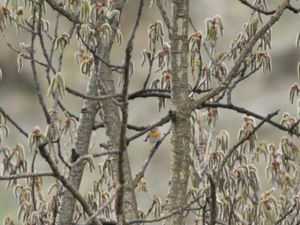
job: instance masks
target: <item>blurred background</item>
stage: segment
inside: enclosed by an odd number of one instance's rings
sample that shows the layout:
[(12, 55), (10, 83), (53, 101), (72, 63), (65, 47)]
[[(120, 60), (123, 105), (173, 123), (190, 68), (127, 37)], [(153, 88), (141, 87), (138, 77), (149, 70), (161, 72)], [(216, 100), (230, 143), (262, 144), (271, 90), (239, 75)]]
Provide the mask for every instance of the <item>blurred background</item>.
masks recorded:
[[(272, 48), (270, 52), (272, 59), (272, 72), (266, 73), (258, 72), (238, 86), (233, 95), (233, 104), (255, 111), (263, 116), (280, 108), (280, 115), (273, 119), (279, 122), (283, 112), (288, 111), (297, 118), (297, 109), (296, 104), (292, 105), (289, 100), (288, 92), (291, 85), (297, 81), (297, 64), (300, 59), (299, 51), (295, 46), (295, 40), (300, 28), (299, 16), (287, 11), (282, 18), (272, 29)], [(28, 132), (32, 131), (35, 126), (39, 126), (43, 132), (46, 127), (45, 121), (35, 93), (30, 65), (28, 61), (23, 60), (24, 67), (21, 73), (17, 73), (17, 56), (6, 44), (1, 36), (0, 47), (0, 65), (3, 75), (3, 79), (0, 83), (0, 106)], [(224, 28), (224, 36), (218, 40), (217, 51), (228, 51), (231, 42), (241, 30), (244, 23), (248, 21), (251, 11), (237, 0), (190, 0), (190, 15), (197, 29), (205, 33), (205, 19), (217, 15), (222, 16)], [(170, 139), (167, 138), (153, 158), (145, 175), (148, 189), (147, 193), (137, 192), (137, 198), (141, 209), (146, 210), (150, 207), (153, 195), (159, 195), (164, 201), (168, 188), (169, 161), (170, 149)], [(148, 0), (144, 9), (141, 25), (137, 32), (135, 40), (133, 58), (135, 65), (135, 72), (131, 79), (130, 92), (141, 89), (145, 80), (148, 69), (147, 64), (141, 67), (141, 51), (147, 47), (147, 30), (149, 25), (155, 21), (161, 19), (156, 6), (149, 8), (150, 1)], [(129, 120), (130, 124), (145, 126), (154, 123), (168, 113), (169, 104), (158, 113), (157, 99), (153, 98), (137, 99), (130, 103)], [(88, 79), (80, 73), (79, 68), (74, 59), (74, 52), (78, 50), (75, 38), (66, 49), (62, 72), (68, 85), (84, 93)], [(111, 55), (112, 63), (121, 64), (124, 58), (124, 50), (128, 36), (131, 31), (137, 10), (138, 0), (128, 0), (122, 15), (121, 30), (125, 39), (121, 46), (115, 44)], [(241, 125), (242, 115), (229, 111), (220, 110), (217, 125), (214, 134), (219, 133), (220, 129), (227, 129), (231, 136), (230, 146), (234, 144), (237, 139), (237, 132)], [(130, 144), (129, 151), (133, 177), (139, 171), (151, 147), (148, 143), (143, 142), (145, 135)], [(17, 201), (13, 196), (12, 189), (6, 189), (6, 182), (0, 182), (0, 219), (9, 214), (13, 217), (17, 217)], [(281, 137), (286, 134), (274, 129), (270, 125), (266, 125), (258, 131), (258, 139), (272, 142), (277, 146)], [(31, 36), (22, 31), (20, 35), (17, 34), (14, 26), (9, 26), (5, 32), (9, 41), (18, 48), (20, 42), (29, 43)], [(18, 143), (28, 146), (27, 141), (14, 127), (9, 124), (10, 135), (4, 144), (12, 148)], [(63, 102), (68, 109), (78, 116), (83, 103), (82, 99), (66, 94)], [(87, 168), (85, 172), (84, 181), (81, 187), (82, 191), (90, 191), (92, 182), (97, 179), (98, 171), (90, 172)], [(53, 107), (53, 100), (46, 97), (47, 89), (44, 69), (39, 67), (38, 76), (48, 108)], [(104, 132), (100, 130), (94, 134), (92, 152), (100, 152), (99, 144), (106, 141)], [(49, 169), (45, 162), (39, 157), (36, 167), (37, 171), (45, 171)], [(59, 33), (65, 32), (70, 28), (70, 24), (62, 18), (60, 25)], [(47, 18), (53, 24), (55, 16), (48, 5)], [(270, 9), (276, 7), (279, 1), (273, 0), (269, 3)], [(69, 150), (73, 146), (69, 144), (64, 147), (64, 154), (69, 155)], [(161, 77), (161, 73), (153, 73), (150, 80)], [(52, 179), (44, 179), (46, 191)], [(169, 129), (169, 125), (164, 125), (160, 131), (165, 132)], [(265, 162), (258, 165), (263, 175)], [(37, 58), (44, 62), (42, 55), (38, 50)], [(206, 52), (204, 50), (202, 54), (208, 64)], [(31, 162), (31, 154), (27, 151), (27, 157)], [(114, 80), (119, 80), (118, 74), (114, 74)], [(294, 2), (294, 6), (300, 6), (299, 2)], [(135, 133), (129, 130), (129, 136)], [(267, 21), (267, 17), (263, 17), (263, 21)], [(53, 32), (52, 25), (49, 33)], [(157, 67), (155, 62), (154, 72)], [(54, 56), (58, 56), (58, 50)], [(264, 188), (268, 188), (266, 183)]]

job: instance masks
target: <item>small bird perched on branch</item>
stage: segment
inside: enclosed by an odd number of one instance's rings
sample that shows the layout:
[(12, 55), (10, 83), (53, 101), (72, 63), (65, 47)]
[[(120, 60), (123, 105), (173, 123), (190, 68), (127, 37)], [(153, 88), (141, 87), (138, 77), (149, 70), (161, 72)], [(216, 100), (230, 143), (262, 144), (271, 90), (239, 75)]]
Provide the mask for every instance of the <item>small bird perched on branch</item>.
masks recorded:
[(161, 138), (161, 132), (160, 132), (158, 127), (154, 127), (152, 128), (151, 128), (146, 137), (144, 141), (147, 142), (147, 140), (150, 144), (154, 144), (158, 142)]
[(75, 148), (73, 148), (71, 149), (71, 153), (70, 162), (73, 163), (77, 161), (77, 160), (80, 156), (77, 152)]

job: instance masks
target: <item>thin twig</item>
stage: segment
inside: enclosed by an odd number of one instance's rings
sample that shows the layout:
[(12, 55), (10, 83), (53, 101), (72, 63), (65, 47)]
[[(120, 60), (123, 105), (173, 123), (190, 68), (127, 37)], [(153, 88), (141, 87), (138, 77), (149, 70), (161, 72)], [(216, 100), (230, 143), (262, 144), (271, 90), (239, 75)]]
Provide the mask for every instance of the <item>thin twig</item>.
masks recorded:
[[(18, 54), (22, 54), (22, 57), (27, 60), (33, 60), (30, 57), (30, 56), (24, 54), (9, 42), (6, 37), (4, 32), (2, 32), (2, 36), (4, 39), (7, 46), (12, 50)], [(35, 59), (34, 58), (34, 62), (40, 65), (40, 66), (47, 67), (47, 64), (42, 62)]]
[(208, 179), (210, 184), (210, 225), (214, 225), (216, 224), (217, 214), (217, 189), (216, 180), (211, 176), (213, 175), (207, 174)]
[(256, 34), (252, 36), (247, 45), (242, 51), (240, 55), (229, 72), (227, 76), (225, 81), (224, 81), (218, 86), (211, 91), (201, 97), (192, 103), (191, 110), (193, 111), (198, 106), (212, 98), (227, 88), (231, 81), (238, 75), (238, 71), (240, 67), (256, 43), (281, 17), (284, 11), (287, 7), (288, 5), (288, 1), (283, 1), (278, 7), (276, 14), (271, 17), (269, 21), (265, 24), (261, 28)]
[(102, 204), (100, 208), (89, 218), (83, 223), (80, 225), (87, 225), (91, 224), (92, 220), (98, 216), (100, 215), (103, 210), (104, 209), (111, 204), (114, 199), (117, 195), (117, 194), (120, 189), (120, 187), (118, 187), (115, 191), (115, 193), (114, 193), (110, 196), (108, 200), (106, 200), (104, 204)]
[(157, 218), (149, 219), (138, 219), (130, 220), (125, 223), (128, 225), (138, 223), (152, 223), (161, 221), (173, 216), (179, 213), (181, 213), (185, 211), (190, 210), (190, 207), (199, 200), (202, 196), (200, 194), (200, 196), (196, 198), (184, 206), (174, 210), (167, 214), (163, 216)]
[(103, 57), (96, 52), (96, 50), (91, 47), (82, 37), (79, 31), (78, 30), (77, 35), (79, 38), (81, 42), (85, 47), (87, 50), (93, 54), (93, 57), (101, 62), (105, 65), (109, 67), (112, 70), (118, 70), (116, 71), (124, 69), (124, 66), (122, 65), (118, 65), (112, 64), (108, 62), (104, 59), (103, 58)]
[[(84, 198), (79, 192), (77, 189), (75, 189), (73, 185), (65, 178), (63, 174), (60, 173), (59, 169), (55, 163), (50, 156), (49, 152), (47, 151), (45, 147), (49, 144), (46, 142), (47, 143), (40, 144), (38, 148), (41, 155), (47, 162), (51, 169), (52, 169), (53, 175), (55, 177), (62, 183), (64, 187), (68, 189), (72, 194), (80, 203), (81, 204), (83, 209), (87, 214), (88, 216), (92, 216), (93, 214), (92, 210), (89, 205)], [(99, 222), (98, 218), (94, 218), (94, 223), (98, 225), (101, 225), (100, 220)]]
[[(138, 126), (131, 124), (127, 124), (127, 128), (135, 131), (142, 131), (148, 128), (151, 125), (147, 126)], [(100, 128), (104, 128), (105, 126), (103, 122), (96, 122), (93, 128), (93, 130), (96, 130)]]
[(119, 154), (119, 150), (109, 150), (111, 151), (107, 151), (99, 153), (94, 153), (93, 156), (94, 158), (101, 157), (107, 155), (115, 154)]
[[(50, 69), (50, 67), (55, 75), (57, 73), (53, 67), (52, 62), (52, 56), (49, 57), (49, 55), (47, 53), (46, 47), (42, 33), (42, 8), (40, 7), (39, 11), (39, 15), (38, 19), (39, 23), (37, 27), (37, 33), (39, 38), (42, 51), (42, 52), (47, 63), (46, 71), (47, 73), (47, 77), (46, 75), (49, 85), (50, 83), (50, 78), (49, 73)], [(52, 43), (54, 44), (55, 40), (54, 39)], [(58, 27), (55, 27), (55, 31), (57, 28)]]
[(152, 73), (153, 64), (155, 59), (156, 48), (156, 44), (154, 42), (154, 46), (151, 53), (151, 57), (149, 61), (149, 64), (148, 73), (144, 82), (143, 86), (143, 90), (145, 90), (147, 87), (150, 77)]
[(256, 7), (251, 4), (246, 0), (237, 0), (239, 1), (243, 4), (252, 9), (256, 11), (257, 12), (267, 15), (271, 15), (275, 13), (277, 11), (275, 10), (269, 10), (271, 11), (264, 10), (260, 8)]
[(27, 132), (19, 125), (6, 113), (2, 107), (0, 107), (0, 113), (3, 114), (4, 117), (22, 134), (27, 138), (28, 138), (28, 132)]
[(197, 30), (190, 16), (189, 18), (189, 22), (192, 27), (194, 32), (197, 32)]
[[(245, 76), (245, 74), (247, 67), (242, 68), (241, 72), (240, 73), (240, 78), (236, 80), (233, 84), (228, 87), (227, 97), (227, 102), (231, 104), (231, 94), (232, 90), (237, 86), (237, 84), (251, 76), (256, 72), (262, 67), (262, 64), (261, 64), (247, 74)], [(230, 97), (228, 97), (229, 95)]]
[[(37, 78), (37, 72), (34, 59), (35, 58), (34, 53), (34, 45), (36, 36), (37, 35), (33, 34), (31, 36), (31, 52), (30, 50), (31, 65), (33, 77), (34, 82), (37, 96), (40, 104), (44, 113), (47, 123), (48, 124), (52, 123), (51, 122), (51, 118), (46, 105), (43, 98), (41, 91), (39, 82)], [(36, 21), (35, 16), (33, 16), (33, 20), (32, 24), (34, 28), (35, 27)], [(35, 14), (37, 12), (34, 10), (33, 14)]]
[(68, 162), (66, 162), (62, 154), (61, 149), (60, 140), (59, 140), (56, 142), (57, 144), (58, 155), (60, 159), (63, 163), (64, 165), (70, 169), (71, 169), (71, 167)]
[[(60, 14), (57, 15), (56, 20), (54, 31), (54, 37), (53, 37), (50, 49), (50, 54), (47, 53), (47, 48), (44, 41), (42, 33), (41, 24), (41, 17), (42, 13), (40, 7), (39, 16), (39, 23), (38, 30), (37, 34), (38, 34), (41, 46), (42, 52), (47, 63), (44, 67), (46, 67), (46, 78), (49, 86), (51, 81), (51, 80), (49, 72), (50, 72), (50, 68), (55, 75), (57, 72), (52, 63), (52, 61), (54, 53), (55, 42), (57, 37), (58, 29)], [(80, 119), (68, 110), (66, 108), (62, 103), (56, 96), (56, 94), (52, 93), (52, 97), (54, 98), (56, 103), (57, 103), (61, 110), (65, 112), (78, 120)], [(59, 56), (58, 65), (59, 66), (58, 71), (60, 71), (60, 68), (62, 64), (63, 54), (63, 50)], [(74, 23), (73, 25), (70, 29), (69, 34), (70, 39), (72, 35), (75, 28), (75, 27)], [(70, 87), (69, 90), (73, 90)]]
[[(16, 24), (16, 26), (20, 27), (26, 31), (30, 33), (35, 33), (33, 29), (31, 28), (33, 27), (28, 28), (22, 24), (17, 21), (14, 17), (9, 15), (9, 19), (15, 22)], [(28, 25), (30, 24), (25, 23)]]
[(170, 133), (170, 129), (165, 133), (160, 140), (156, 142), (152, 149), (150, 151), (141, 168), (137, 175), (136, 175), (134, 180), (133, 183), (135, 187), (137, 186), (139, 182), (144, 176), (146, 170), (152, 158), (161, 144), (168, 135)]
[(294, 203), (289, 210), (280, 217), (275, 223), (275, 225), (277, 225), (281, 224), (281, 222), (285, 220), (287, 216), (291, 214), (297, 207), (297, 203)]
[[(38, 209), (36, 207), (35, 191), (35, 180), (33, 176), (32, 178), (31, 189), (32, 197), (31, 195), (34, 210)], [(35, 169), (35, 163), (36, 157), (38, 152), (36, 151), (35, 150), (33, 157), (31, 165), (31, 173), (34, 173)]]
[(216, 173), (216, 180), (218, 180), (225, 165), (228, 160), (237, 148), (250, 138), (251, 136), (255, 134), (258, 129), (266, 122), (276, 115), (278, 114), (279, 110), (276, 111), (267, 115), (258, 125), (254, 127), (252, 131), (247, 134), (249, 135), (247, 135), (236, 143), (235, 145), (228, 150), (223, 159)]
[(127, 131), (128, 115), (128, 95), (130, 71), (131, 56), (133, 48), (133, 43), (137, 29), (139, 25), (142, 14), (142, 10), (144, 5), (144, 0), (141, 0), (138, 9), (137, 15), (132, 32), (131, 32), (125, 51), (124, 77), (123, 75), (124, 81), (122, 91), (122, 103), (121, 112), (122, 118), (121, 125), (119, 154), (118, 155), (118, 163), (119, 183), (121, 186), (121, 188), (117, 195), (116, 202), (116, 209), (118, 221), (121, 225), (127, 224), (125, 223), (124, 204), (124, 191), (125, 193), (124, 186), (125, 182), (133, 182), (131, 181), (125, 181), (123, 166), (124, 162), (124, 154), (127, 150), (127, 144), (128, 144), (126, 136)]
[(230, 109), (235, 111), (241, 113), (251, 116), (252, 116), (258, 119), (262, 120), (266, 119), (266, 122), (277, 128), (281, 130), (297, 136), (298, 138), (300, 135), (300, 133), (293, 132), (294, 128), (293, 126), (289, 128), (282, 125), (271, 120), (272, 119), (267, 119), (264, 117), (258, 114), (246, 109), (245, 108), (236, 106), (232, 104), (214, 103), (205, 103), (201, 106), (205, 107), (220, 108)]
[(168, 115), (162, 118), (162, 119), (155, 123), (149, 126), (145, 129), (134, 135), (128, 138), (127, 137), (127, 142), (129, 143), (134, 140), (138, 138), (146, 133), (153, 128), (159, 126), (161, 126), (167, 123), (171, 120), (171, 117), (169, 113)]
[[(63, 58), (66, 47), (64, 47), (60, 53), (58, 57), (57, 70), (58, 71), (59, 71), (60, 73), (61, 69), (63, 62)], [(68, 32), (69, 39), (71, 39), (75, 29), (76, 25), (73, 23), (71, 26), (70, 30)]]
[(162, 5), (162, 1), (161, 3), (162, 0), (157, 0), (157, 5), (162, 17), (164, 22), (168, 29), (169, 30), (171, 30), (171, 23), (169, 19), (167, 14)]
[(104, 100), (113, 98), (117, 97), (121, 97), (121, 95), (116, 93), (117, 94), (111, 94), (100, 96), (89, 96), (85, 94), (71, 88), (67, 87), (66, 86), (66, 91), (71, 94), (75, 96), (82, 97), (80, 98), (91, 100)]
[[(158, 97), (166, 98), (170, 98), (169, 90), (157, 89), (146, 89), (142, 90), (136, 91), (128, 95), (128, 99), (131, 100), (133, 100), (137, 98)], [(115, 93), (116, 94), (111, 94), (99, 96), (89, 96), (83, 93), (73, 89), (69, 87), (66, 87), (66, 91), (72, 95), (80, 97), (84, 99), (95, 100), (100, 100), (98, 101), (114, 98), (120, 98), (121, 96), (121, 94)]]
[(69, 13), (63, 9), (62, 5), (57, 4), (57, 2), (53, 0), (46, 0), (47, 3), (51, 6), (53, 10), (58, 12), (70, 21), (76, 24), (81, 24), (80, 20), (75, 16), (70, 13)]
[(0, 176), (0, 181), (10, 180), (21, 179), (27, 178), (40, 177), (49, 176), (53, 176), (55, 175), (51, 172), (42, 172), (38, 173), (27, 173), (11, 175), (4, 176)]

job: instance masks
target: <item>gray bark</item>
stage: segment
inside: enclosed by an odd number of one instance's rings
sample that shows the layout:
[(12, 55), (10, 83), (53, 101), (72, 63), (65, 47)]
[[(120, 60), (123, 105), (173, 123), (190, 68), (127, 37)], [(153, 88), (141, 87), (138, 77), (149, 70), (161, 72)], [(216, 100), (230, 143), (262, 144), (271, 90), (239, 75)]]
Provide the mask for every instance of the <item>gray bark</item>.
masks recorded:
[[(187, 71), (188, 67), (188, 24), (189, 0), (172, 0), (172, 15), (170, 39), (171, 45), (171, 72), (172, 76), (171, 85), (171, 93), (172, 109), (175, 113), (176, 116), (172, 123), (172, 137), (171, 141), (172, 145), (170, 177), (170, 187), (168, 195), (168, 201), (166, 209), (167, 213), (169, 213), (185, 205), (189, 173), (189, 158), (190, 136), (191, 130), (188, 92), (189, 88)], [(182, 213), (178, 213), (167, 219), (166, 224), (170, 225), (172, 224), (181, 225), (183, 220)]]
[[(106, 130), (106, 133), (109, 139), (109, 147), (113, 150), (119, 150), (120, 142), (120, 138), (121, 124), (119, 110), (116, 104), (110, 100), (105, 100), (101, 102), (101, 106), (102, 114)], [(137, 218), (137, 205), (136, 198), (134, 192), (133, 182), (131, 172), (130, 163), (128, 157), (127, 151), (124, 150), (122, 160), (123, 158), (123, 178), (125, 181), (126, 187), (124, 191), (124, 207), (123, 211), (126, 219), (128, 220)], [(105, 91), (102, 87), (101, 93), (111, 94), (115, 93), (114, 81), (113, 81), (110, 69), (105, 66), (104, 65), (106, 72), (100, 74), (100, 78), (102, 82), (105, 86)], [(115, 181), (118, 181), (120, 175), (118, 169), (118, 155), (113, 153), (113, 174)], [(118, 214), (122, 212), (116, 212), (118, 218), (119, 218)]]
[[(118, 224), (123, 217), (127, 220), (133, 219), (137, 218), (138, 214), (137, 204), (136, 197), (134, 191), (133, 180), (132, 178), (130, 164), (128, 156), (127, 151), (122, 151), (122, 175), (125, 182), (125, 186), (123, 196), (123, 208), (119, 211), (119, 207), (115, 207)], [(118, 107), (111, 99), (101, 101), (101, 112), (100, 117), (102, 115), (105, 126), (107, 136), (109, 140), (109, 147), (113, 150), (120, 150), (121, 122), (120, 115)], [(115, 86), (111, 70), (108, 66), (102, 64), (103, 72), (104, 73), (100, 73), (99, 79), (99, 83), (100, 95), (108, 95), (116, 93)], [(120, 176), (120, 172), (118, 168), (119, 154), (112, 154), (113, 166), (113, 173), (114, 181), (119, 181)], [(103, 49), (104, 54), (103, 57), (105, 61), (109, 62), (109, 56), (110, 50), (112, 46), (112, 41), (109, 46)], [(123, 8), (124, 1), (120, 0), (119, 3), (119, 8)]]
[[(90, 141), (91, 133), (94, 125), (95, 117), (98, 111), (97, 107), (98, 103), (97, 101), (85, 100), (80, 116), (78, 131), (77, 131), (75, 139), (75, 150), (79, 155), (83, 155), (88, 154), (89, 145)], [(72, 194), (65, 188), (63, 188), (62, 196), (58, 214), (57, 216), (56, 225), (67, 225), (71, 224), (75, 207), (76, 200)], [(75, 166), (70, 169), (69, 173), (67, 178), (68, 182), (74, 186), (74, 188), (79, 189), (84, 169), (85, 163), (82, 161)], [(97, 70), (90, 76), (87, 87), (87, 95), (92, 96), (97, 96)]]
[[(75, 150), (80, 155), (88, 154), (88, 150), (90, 142), (91, 133), (94, 125), (96, 115), (98, 110), (99, 102), (92, 100), (85, 100), (84, 104), (81, 111), (78, 130), (76, 135), (75, 144)], [(89, 96), (98, 96), (98, 89), (102, 95), (115, 93), (114, 83), (110, 68), (97, 60), (95, 60), (95, 71), (90, 76), (87, 87), (86, 94)], [(117, 106), (110, 100), (105, 100), (101, 102), (103, 116), (107, 134), (111, 144), (112, 149), (118, 149), (120, 140), (120, 118)], [(71, 224), (75, 208), (76, 200), (70, 192), (64, 188), (57, 218), (56, 225), (67, 225)], [(137, 218), (137, 206), (133, 188), (127, 188), (124, 194), (125, 203), (125, 209), (124, 211), (126, 220), (127, 219)], [(84, 162), (78, 164), (71, 169), (68, 175), (68, 180), (75, 188), (79, 189), (85, 164)], [(111, 49), (114, 40), (115, 34), (113, 34), (110, 42), (107, 47), (100, 46), (97, 51), (100, 56), (108, 62)], [(129, 162), (127, 152), (125, 152), (124, 155), (124, 168), (123, 168), (125, 180), (132, 186), (132, 180)], [(120, 0), (114, 3), (115, 7), (122, 11), (125, 0)], [(116, 179), (118, 178), (117, 165), (117, 157), (114, 157), (114, 174)]]

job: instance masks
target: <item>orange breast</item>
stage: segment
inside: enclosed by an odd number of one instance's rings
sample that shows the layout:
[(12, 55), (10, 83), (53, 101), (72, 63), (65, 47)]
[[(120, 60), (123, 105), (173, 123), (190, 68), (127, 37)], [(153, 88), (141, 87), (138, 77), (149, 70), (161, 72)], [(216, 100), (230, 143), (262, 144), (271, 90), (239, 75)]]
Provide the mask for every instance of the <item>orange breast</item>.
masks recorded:
[(157, 130), (151, 130), (151, 136), (154, 137), (158, 137), (160, 134), (161, 133)]

